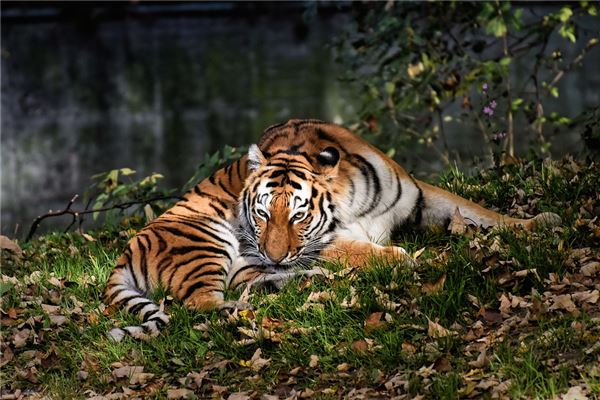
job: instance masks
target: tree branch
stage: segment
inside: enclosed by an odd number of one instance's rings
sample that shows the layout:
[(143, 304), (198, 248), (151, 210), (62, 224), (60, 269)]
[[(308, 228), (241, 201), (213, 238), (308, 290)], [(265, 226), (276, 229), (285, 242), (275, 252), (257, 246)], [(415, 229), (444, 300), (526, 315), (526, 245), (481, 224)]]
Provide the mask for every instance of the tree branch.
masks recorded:
[(64, 232), (68, 231), (79, 219), (79, 231), (81, 227), (82, 218), (81, 220), (80, 215), (90, 214), (98, 212), (104, 212), (116, 209), (124, 210), (132, 206), (140, 204), (146, 204), (162, 200), (175, 200), (173, 199), (181, 200), (181, 196), (163, 196), (142, 200), (131, 201), (95, 209), (88, 209), (89, 205), (89, 201), (85, 209), (81, 211), (74, 210), (71, 208), (73, 204), (79, 196), (76, 194), (68, 203), (64, 209), (59, 211), (50, 211), (47, 213), (39, 216), (33, 221), (25, 241), (26, 242), (30, 241), (41, 222), (47, 218), (68, 215), (73, 216), (73, 220)]

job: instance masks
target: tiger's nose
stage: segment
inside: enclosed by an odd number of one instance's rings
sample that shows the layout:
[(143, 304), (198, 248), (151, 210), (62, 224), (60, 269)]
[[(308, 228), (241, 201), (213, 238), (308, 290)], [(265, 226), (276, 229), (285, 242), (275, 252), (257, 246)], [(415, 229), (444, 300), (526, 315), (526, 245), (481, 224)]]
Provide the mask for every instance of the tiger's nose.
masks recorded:
[(284, 259), (286, 258), (287, 254), (288, 253), (280, 253), (282, 254), (277, 253), (275, 254), (267, 252), (267, 255), (270, 260), (274, 263), (279, 263)]

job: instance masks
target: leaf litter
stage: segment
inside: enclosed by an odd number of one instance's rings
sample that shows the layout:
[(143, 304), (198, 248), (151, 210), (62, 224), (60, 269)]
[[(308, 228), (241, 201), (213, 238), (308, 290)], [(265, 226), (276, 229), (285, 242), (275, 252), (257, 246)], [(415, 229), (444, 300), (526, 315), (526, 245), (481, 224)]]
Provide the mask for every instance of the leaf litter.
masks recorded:
[[(258, 306), (256, 311), (236, 310), (224, 316), (207, 318), (197, 315), (189, 328), (207, 348), (190, 363), (189, 354), (171, 353), (164, 363), (151, 361), (157, 351), (155, 345), (131, 342), (106, 360), (103, 334), (92, 334), (93, 341), (83, 346), (73, 341), (79, 335), (89, 335), (91, 330), (102, 330), (113, 323), (114, 314), (92, 296), (80, 293), (98, 293), (99, 278), (85, 274), (74, 277), (48, 274), (37, 269), (40, 261), (56, 256), (55, 243), (43, 238), (30, 247), (4, 241), (8, 267), (0, 278), (3, 295), (0, 301), (2, 389), (1, 398), (41, 398), (54, 390), (48, 385), (55, 374), (62, 374), (75, 346), (81, 351), (73, 371), (74, 387), (80, 397), (103, 399), (160, 396), (175, 399), (210, 397), (238, 399), (296, 399), (317, 397), (368, 398), (427, 398), (435, 396), (438, 383), (456, 378), (455, 394), (462, 398), (510, 398), (535, 395), (534, 391), (515, 394), (523, 377), (501, 361), (507, 345), (513, 352), (511, 364), (521, 365), (531, 353), (543, 361), (538, 368), (551, 377), (569, 371), (555, 398), (562, 399), (592, 398), (600, 392), (600, 248), (599, 193), (586, 190), (564, 213), (568, 225), (540, 233), (505, 234), (497, 230), (479, 230), (457, 212), (452, 219), (449, 235), (468, 238), (463, 246), (464, 264), (482, 267), (476, 274), (480, 286), (486, 278), (495, 290), (491, 295), (467, 286), (459, 311), (451, 319), (429, 306), (455, 291), (458, 246), (439, 242), (421, 245), (413, 253), (419, 264), (412, 267), (393, 267), (391, 280), (380, 282), (351, 267), (326, 275), (324, 283), (301, 283), (297, 290), (305, 300), (281, 310), (290, 291), (266, 295), (248, 291), (243, 293), (244, 300)], [(536, 215), (540, 190), (517, 190), (510, 211), (517, 215)], [(598, 166), (580, 165), (574, 172), (572, 159), (554, 167), (557, 178), (573, 181), (575, 174), (597, 173)], [(64, 243), (61, 252), (80, 258), (88, 247), (106, 243), (99, 233), (83, 244)], [(542, 235), (554, 235), (554, 261), (536, 256), (537, 246), (550, 240)], [(330, 336), (327, 315), (340, 312), (348, 318), (337, 330), (338, 337)], [(523, 244), (520, 256), (512, 250), (511, 238)], [(227, 348), (215, 339), (217, 334), (230, 338)], [(169, 330), (166, 335), (188, 335), (182, 331)], [(397, 334), (395, 349), (386, 339)], [(169, 313), (173, 305), (163, 304)], [(392, 354), (394, 361), (383, 361)]]

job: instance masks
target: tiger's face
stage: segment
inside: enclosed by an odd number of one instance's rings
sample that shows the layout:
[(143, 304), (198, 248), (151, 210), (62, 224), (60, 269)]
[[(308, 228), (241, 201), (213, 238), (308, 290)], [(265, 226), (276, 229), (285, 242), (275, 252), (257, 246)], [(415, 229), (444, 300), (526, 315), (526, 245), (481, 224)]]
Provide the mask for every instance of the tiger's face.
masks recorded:
[[(249, 150), (249, 165), (253, 171), (248, 178), (241, 196), (240, 218), (242, 234), (242, 252), (244, 256), (255, 258), (262, 264), (290, 267), (295, 266), (306, 266), (316, 259), (323, 248), (332, 241), (338, 219), (329, 184), (331, 173), (325, 174), (317, 171), (306, 156), (298, 153), (283, 152), (266, 159), (254, 144)], [(335, 149), (329, 148), (327, 154), (321, 153), (321, 162), (338, 164), (339, 154)]]

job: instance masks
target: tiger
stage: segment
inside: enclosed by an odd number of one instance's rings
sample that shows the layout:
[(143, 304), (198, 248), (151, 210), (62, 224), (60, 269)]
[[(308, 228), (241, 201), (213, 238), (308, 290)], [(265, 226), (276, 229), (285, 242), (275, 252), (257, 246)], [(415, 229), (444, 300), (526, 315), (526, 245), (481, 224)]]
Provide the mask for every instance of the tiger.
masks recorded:
[(320, 275), (319, 261), (337, 262), (359, 268), (368, 266), (373, 258), (402, 263), (415, 263), (404, 248), (389, 243), (395, 231), (436, 226), (446, 228), (456, 212), (470, 222), (483, 227), (503, 225), (533, 230), (542, 225), (558, 225), (562, 221), (557, 214), (546, 212), (529, 219), (513, 218), (485, 208), (471, 201), (415, 178), (383, 152), (342, 126), (312, 119), (293, 119), (266, 129), (257, 144), (252, 144), (244, 156), (209, 176), (184, 195), (183, 199), (142, 229), (130, 240), (108, 279), (104, 296), (106, 303), (136, 315), (142, 320), (140, 325), (112, 329), (108, 335), (117, 342), (127, 336), (143, 339), (155, 336), (169, 323), (169, 316), (147, 296), (158, 287), (163, 287), (188, 308), (201, 311), (252, 308), (244, 301), (224, 300), (224, 291), (267, 282), (279, 287), (294, 277)]

